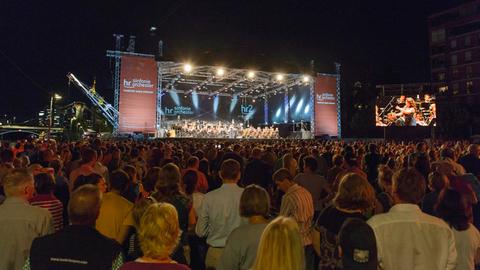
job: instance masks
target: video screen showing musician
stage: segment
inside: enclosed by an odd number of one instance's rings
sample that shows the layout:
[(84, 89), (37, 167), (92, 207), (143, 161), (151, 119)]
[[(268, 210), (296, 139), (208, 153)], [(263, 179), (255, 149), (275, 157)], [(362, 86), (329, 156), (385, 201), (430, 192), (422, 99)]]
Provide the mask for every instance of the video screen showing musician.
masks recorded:
[(377, 98), (377, 103), (375, 107), (376, 122), (376, 126), (381, 126), (385, 127), (390, 126), (426, 126), (435, 125), (436, 119), (436, 112), (435, 97), (429, 94), (425, 94), (422, 98), (419, 94), (415, 97), (402, 95), (398, 96), (389, 96)]

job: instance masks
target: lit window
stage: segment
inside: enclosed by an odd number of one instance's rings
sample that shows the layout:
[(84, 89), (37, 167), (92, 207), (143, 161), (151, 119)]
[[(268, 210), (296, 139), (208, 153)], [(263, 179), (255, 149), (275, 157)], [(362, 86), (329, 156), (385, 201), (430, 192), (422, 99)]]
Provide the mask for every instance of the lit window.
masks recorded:
[(439, 89), (439, 92), (443, 92), (441, 93), (448, 91), (448, 86), (441, 86), (443, 87), (439, 87), (438, 91)]
[(468, 94), (470, 94), (472, 89), (473, 89), (473, 81), (467, 81), (466, 84), (466, 90)]

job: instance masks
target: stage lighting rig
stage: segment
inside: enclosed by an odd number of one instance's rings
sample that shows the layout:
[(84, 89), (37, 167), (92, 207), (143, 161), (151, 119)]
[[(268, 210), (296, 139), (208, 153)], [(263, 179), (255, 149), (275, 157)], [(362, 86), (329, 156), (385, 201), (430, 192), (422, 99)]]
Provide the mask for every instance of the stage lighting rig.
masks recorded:
[(187, 63), (187, 65), (186, 63), (183, 67), (183, 71), (188, 74), (189, 73), (191, 73), (193, 69), (192, 65)]
[(216, 75), (219, 77), (221, 77), (225, 75), (225, 70), (222, 68), (218, 68), (216, 72)]

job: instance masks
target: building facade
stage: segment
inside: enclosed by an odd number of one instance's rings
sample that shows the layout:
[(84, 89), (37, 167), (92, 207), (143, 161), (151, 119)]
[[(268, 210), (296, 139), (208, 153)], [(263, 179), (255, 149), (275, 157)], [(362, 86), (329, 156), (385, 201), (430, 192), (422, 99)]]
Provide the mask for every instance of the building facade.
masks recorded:
[(430, 52), (431, 80), (434, 91), (448, 95), (465, 96), (480, 94), (480, 0), (474, 0), (451, 9), (434, 14), (428, 17), (429, 44)]

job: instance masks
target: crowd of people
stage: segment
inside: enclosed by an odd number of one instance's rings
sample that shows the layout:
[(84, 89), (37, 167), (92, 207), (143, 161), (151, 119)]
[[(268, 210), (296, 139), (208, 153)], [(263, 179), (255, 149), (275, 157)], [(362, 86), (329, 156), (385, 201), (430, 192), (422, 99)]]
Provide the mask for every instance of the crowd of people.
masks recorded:
[(278, 128), (266, 126), (266, 127), (256, 127), (251, 126), (245, 127), (243, 123), (238, 123), (226, 121), (180, 120), (182, 121), (174, 121), (167, 124), (168, 128), (166, 129), (163, 137), (176, 138), (193, 138), (236, 139), (278, 139), (279, 135)]
[(1, 145), (0, 155), (0, 270), (37, 269), (201, 269), (233, 270), (238, 269), (271, 270), (390, 269), (474, 269), (480, 262), (480, 207), (478, 200), (480, 193), (480, 147), (465, 141), (422, 141), (417, 143), (388, 141), (242, 140), (182, 140), (122, 141), (94, 139), (74, 142), (37, 141), (19, 142), (12, 147), (8, 144)]

